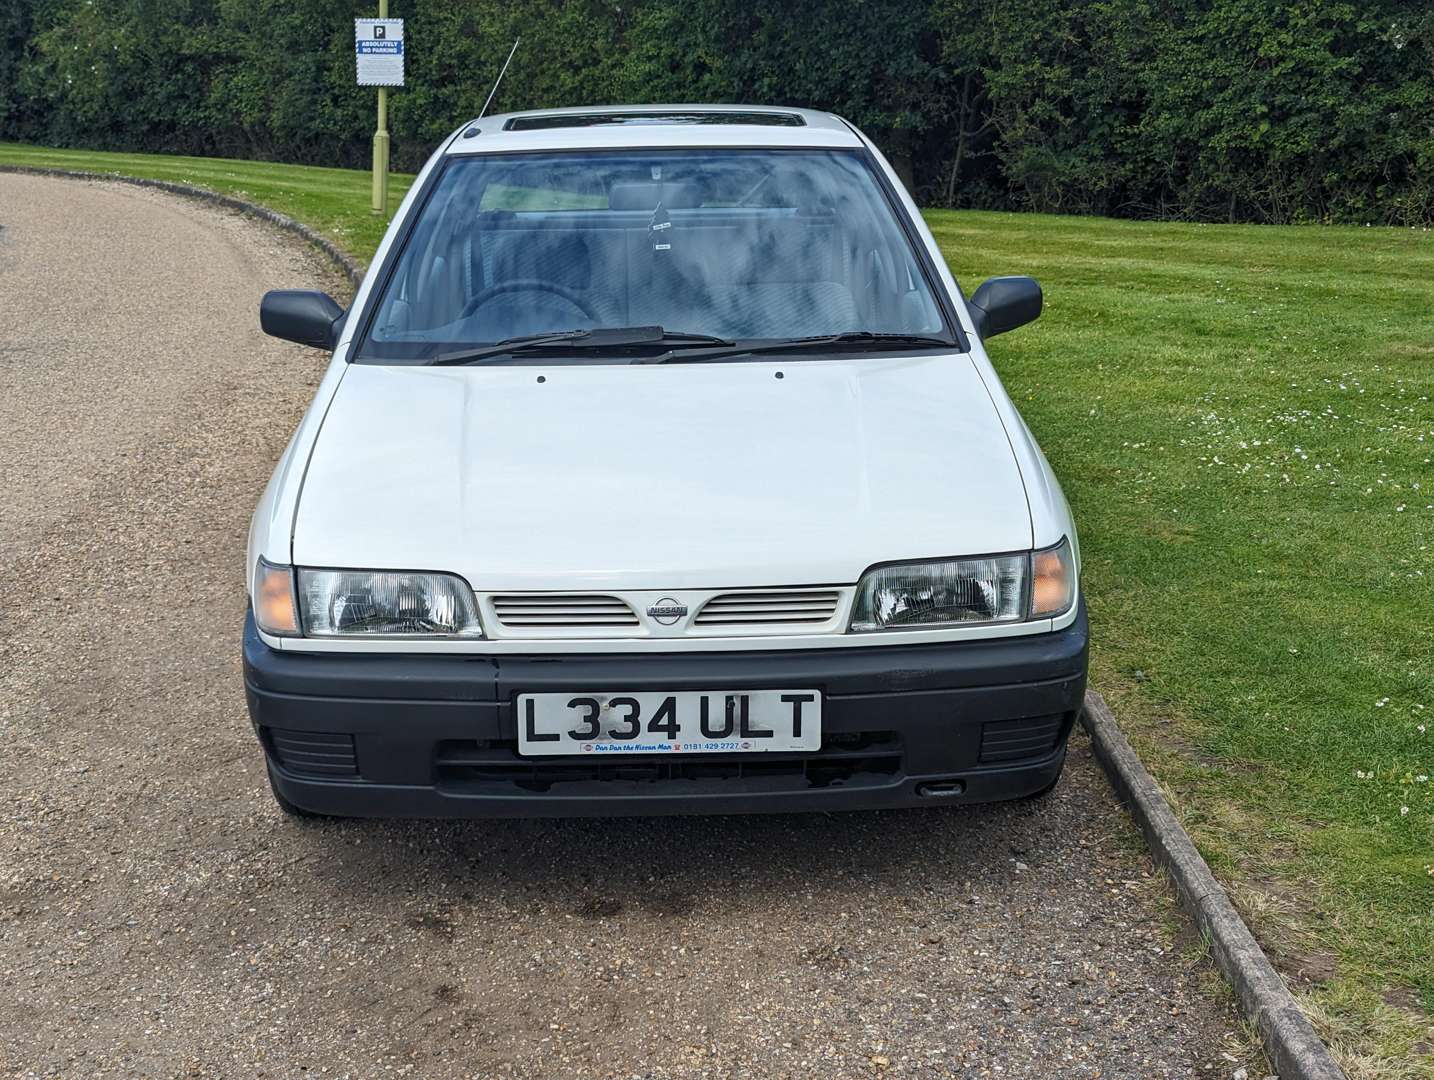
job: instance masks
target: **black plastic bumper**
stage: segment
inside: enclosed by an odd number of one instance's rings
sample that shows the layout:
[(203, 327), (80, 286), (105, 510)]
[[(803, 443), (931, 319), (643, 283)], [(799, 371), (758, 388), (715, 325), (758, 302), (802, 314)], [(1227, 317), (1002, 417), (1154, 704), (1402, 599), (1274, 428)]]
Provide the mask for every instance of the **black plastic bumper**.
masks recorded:
[[(248, 706), (277, 791), (295, 806), (322, 814), (412, 817), (561, 816), (860, 809), (1017, 798), (1043, 790), (1059, 776), (1071, 725), (1081, 704), (1086, 681), (1088, 626), (1083, 607), (1075, 624), (1056, 633), (974, 642), (753, 652), (462, 656), (299, 653), (271, 650), (259, 639), (251, 616), (245, 621), (244, 666)], [(518, 756), (515, 699), (518, 693), (752, 689), (793, 686), (820, 688), (823, 694), (823, 748), (815, 754), (695, 755), (657, 760), (526, 759)]]

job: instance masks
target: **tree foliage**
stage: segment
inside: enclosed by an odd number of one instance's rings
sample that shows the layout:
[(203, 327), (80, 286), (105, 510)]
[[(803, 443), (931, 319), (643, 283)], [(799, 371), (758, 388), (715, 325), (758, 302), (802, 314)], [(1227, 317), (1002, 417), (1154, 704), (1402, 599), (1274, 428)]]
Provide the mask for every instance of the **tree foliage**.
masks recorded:
[[(392, 0), (391, 13), (407, 20), (408, 85), (390, 98), (396, 165), (413, 169), (450, 130), (477, 113), (514, 37), (524, 42), (497, 101), (500, 108), (668, 100), (811, 105), (841, 113), (873, 135), (926, 202), (1219, 220), (1427, 222), (1434, 218), (1434, 13), (1427, 0), (1042, 0), (869, 0), (863, 3), (812, 0)], [(365, 165), (373, 122), (373, 93), (355, 86), (351, 19), (375, 9), (349, 0), (7, 0), (0, 4), (0, 137), (68, 146), (245, 156), (308, 163)]]

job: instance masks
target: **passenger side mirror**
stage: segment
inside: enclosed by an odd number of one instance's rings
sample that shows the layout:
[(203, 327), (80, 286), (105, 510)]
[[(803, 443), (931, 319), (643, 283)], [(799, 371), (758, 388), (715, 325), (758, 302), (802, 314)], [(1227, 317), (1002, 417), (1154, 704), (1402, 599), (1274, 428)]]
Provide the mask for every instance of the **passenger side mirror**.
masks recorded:
[(969, 303), (978, 335), (983, 339), (1013, 330), (1035, 320), (1042, 312), (1043, 296), (1040, 285), (1032, 278), (1024, 276), (1009, 276), (989, 279), (980, 285), (970, 298)]
[(342, 330), (345, 311), (334, 299), (324, 292), (309, 290), (271, 290), (262, 297), (260, 309), (260, 320), (263, 331), (270, 335), (304, 345), (331, 350), (336, 347)]

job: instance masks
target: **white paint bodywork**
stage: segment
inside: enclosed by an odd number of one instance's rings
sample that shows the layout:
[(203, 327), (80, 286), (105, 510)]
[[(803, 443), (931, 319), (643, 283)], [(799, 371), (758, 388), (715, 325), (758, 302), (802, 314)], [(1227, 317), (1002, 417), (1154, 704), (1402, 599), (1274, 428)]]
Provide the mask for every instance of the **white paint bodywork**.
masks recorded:
[[(481, 596), (497, 591), (605, 592), (641, 606), (669, 596), (694, 606), (719, 590), (809, 585), (843, 586), (842, 614), (863, 571), (875, 563), (1044, 548), (1076, 533), (1060, 487), (977, 339), (964, 299), (917, 208), (877, 147), (836, 116), (804, 110), (776, 110), (802, 114), (806, 127), (638, 125), (500, 132), (506, 115), (463, 126), (433, 154), (405, 198), (357, 293), (331, 366), (255, 511), (248, 542), (249, 585), (258, 558), (304, 566), (445, 571), (462, 575)], [(971, 344), (970, 353), (704, 364), (426, 367), (348, 364), (349, 349), (375, 286), (375, 274), (429, 175), (447, 155), (544, 149), (746, 146), (866, 147), (887, 176), (935, 266)], [(607, 652), (854, 647), (1030, 634), (1061, 628), (1075, 619), (1076, 607), (1057, 620), (848, 635), (844, 617), (829, 626), (741, 636), (663, 633), (648, 625), (628, 636), (450, 641), (263, 639), (274, 648), (350, 652)]]

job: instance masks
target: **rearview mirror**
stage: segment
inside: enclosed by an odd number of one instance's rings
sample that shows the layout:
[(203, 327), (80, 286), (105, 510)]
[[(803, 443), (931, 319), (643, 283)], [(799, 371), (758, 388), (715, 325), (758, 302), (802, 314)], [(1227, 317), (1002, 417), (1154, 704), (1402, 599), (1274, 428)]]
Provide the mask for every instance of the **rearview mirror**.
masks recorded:
[(334, 299), (324, 292), (309, 290), (273, 290), (266, 293), (261, 300), (260, 319), (262, 329), (267, 334), (304, 345), (331, 350), (336, 347), (341, 333), (345, 311)]
[(1013, 330), (1036, 319), (1042, 311), (1043, 297), (1040, 285), (1032, 278), (1024, 276), (1008, 276), (988, 279), (978, 287), (969, 300), (972, 315), (978, 335), (983, 339)]

